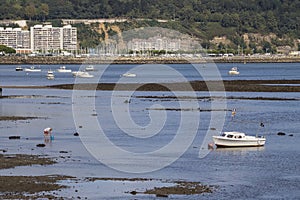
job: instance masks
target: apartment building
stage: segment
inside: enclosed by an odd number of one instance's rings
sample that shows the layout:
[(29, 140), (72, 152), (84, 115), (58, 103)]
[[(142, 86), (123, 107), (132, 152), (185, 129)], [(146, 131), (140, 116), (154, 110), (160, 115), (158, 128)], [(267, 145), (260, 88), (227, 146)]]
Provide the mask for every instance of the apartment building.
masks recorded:
[(77, 48), (77, 29), (75, 28), (70, 25), (67, 25), (62, 28), (63, 40), (63, 49), (66, 50), (76, 50)]
[(0, 27), (0, 44), (16, 49), (18, 51), (23, 52), (27, 52), (31, 50), (30, 47), (30, 32), (25, 30), (23, 30), (20, 28), (9, 28), (11, 27), (6, 28)]
[(181, 46), (181, 40), (179, 39), (172, 39), (165, 37), (161, 37), (157, 36), (159, 37), (154, 37), (146, 39), (132, 39), (132, 40), (128, 42), (128, 49), (136, 51), (159, 50), (174, 51), (176, 51), (180, 50)]
[(52, 25), (36, 25), (30, 28), (31, 43), (31, 47), (32, 51), (40, 51), (44, 52), (62, 50), (76, 50), (77, 48), (77, 29), (71, 26), (72, 25), (67, 25), (63, 27), (52, 27)]
[(71, 25), (67, 25), (63, 27), (54, 27), (51, 25), (36, 25), (32, 27), (31, 26), (30, 31), (22, 30), (19, 28), (9, 28), (11, 27), (6, 28), (0, 27), (0, 44), (16, 49), (17, 52), (22, 53), (26, 53), (36, 51), (47, 52), (63, 50), (72, 51), (77, 49), (77, 29)]

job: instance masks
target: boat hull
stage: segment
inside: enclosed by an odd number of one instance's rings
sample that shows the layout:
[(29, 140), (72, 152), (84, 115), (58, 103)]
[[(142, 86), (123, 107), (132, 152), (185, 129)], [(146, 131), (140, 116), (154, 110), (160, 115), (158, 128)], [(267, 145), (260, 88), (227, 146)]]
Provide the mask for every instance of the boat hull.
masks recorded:
[(265, 144), (266, 139), (265, 138), (261, 138), (255, 137), (247, 139), (225, 138), (220, 137), (218, 136), (214, 136), (213, 139), (214, 142), (217, 147), (255, 147), (264, 146)]
[(136, 77), (136, 74), (130, 73), (126, 73), (121, 76), (125, 77)]
[(24, 68), (18, 67), (14, 70), (19, 71), (23, 71), (23, 69)]
[(240, 73), (236, 71), (229, 71), (228, 74), (231, 75), (239, 75)]
[(28, 72), (41, 72), (41, 70), (39, 69), (26, 69), (23, 71)]
[(72, 75), (75, 77), (86, 78), (90, 78), (95, 77), (87, 72), (78, 71), (76, 72), (72, 72)]
[(48, 80), (53, 80), (55, 78), (54, 75), (50, 76), (49, 74), (47, 77)]
[(58, 69), (57, 71), (61, 73), (71, 73), (73, 71), (69, 69)]

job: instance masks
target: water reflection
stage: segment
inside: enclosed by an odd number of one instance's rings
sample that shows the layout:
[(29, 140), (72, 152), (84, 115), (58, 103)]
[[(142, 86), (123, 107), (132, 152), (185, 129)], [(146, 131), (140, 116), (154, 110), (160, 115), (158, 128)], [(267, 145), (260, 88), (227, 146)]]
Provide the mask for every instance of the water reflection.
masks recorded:
[(263, 146), (259, 147), (237, 147), (225, 148), (221, 148), (219, 147), (215, 149), (215, 152), (222, 154), (239, 155), (245, 155), (249, 152), (264, 151), (265, 149), (265, 147)]

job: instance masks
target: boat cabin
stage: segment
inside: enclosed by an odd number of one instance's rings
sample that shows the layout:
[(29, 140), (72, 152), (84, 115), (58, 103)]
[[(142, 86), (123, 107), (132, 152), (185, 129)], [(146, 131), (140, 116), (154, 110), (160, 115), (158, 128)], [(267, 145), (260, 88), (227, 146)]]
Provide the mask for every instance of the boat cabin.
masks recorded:
[(222, 132), (220, 136), (228, 138), (241, 139), (245, 137), (245, 134), (244, 133), (236, 132)]

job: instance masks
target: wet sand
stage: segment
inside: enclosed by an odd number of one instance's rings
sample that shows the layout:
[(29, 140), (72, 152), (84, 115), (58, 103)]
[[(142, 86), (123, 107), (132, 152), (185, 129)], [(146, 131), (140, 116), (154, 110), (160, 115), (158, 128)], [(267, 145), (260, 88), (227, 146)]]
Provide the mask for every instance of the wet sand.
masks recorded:
[[(57, 184), (57, 181), (66, 179), (71, 177), (62, 176), (58, 175), (52, 176), (0, 176), (0, 199), (26, 199), (49, 198), (55, 198), (51, 195), (44, 195), (38, 193), (58, 190), (66, 187), (65, 186)], [(12, 168), (20, 166), (43, 165), (50, 165), (56, 163), (54, 160), (40, 156), (36, 155), (16, 154), (0, 154), (0, 169), (5, 169)], [(1, 150), (4, 152), (6, 150)]]
[[(62, 189), (66, 189), (70, 188), (72, 190), (69, 186), (62, 184), (61, 181), (74, 181), (79, 180), (79, 178), (61, 175), (33, 176), (10, 176), (0, 176), (0, 199), (39, 199), (43, 198), (50, 199), (67, 198), (59, 195), (59, 193)], [(173, 186), (166, 186), (150, 188), (144, 188), (143, 191), (138, 191), (134, 190), (125, 192), (134, 196), (138, 194), (150, 195), (154, 195), (157, 197), (167, 197), (170, 195), (193, 195), (207, 193), (212, 193), (214, 189), (214, 186), (203, 185), (199, 182), (178, 181), (149, 179), (141, 178), (98, 178), (92, 177), (94, 178), (86, 178), (82, 181), (90, 182), (101, 181), (112, 183), (122, 181), (139, 183), (140, 182), (152, 182), (152, 181), (171, 184)], [(56, 163), (53, 158), (48, 158), (36, 155), (16, 154), (0, 154), (0, 170), (3, 169), (12, 168), (20, 166), (43, 165), (51, 165)], [(83, 197), (77, 196), (78, 199), (87, 199), (87, 197), (81, 196)]]
[[(60, 175), (49, 175), (47, 176), (0, 176), (0, 199), (39, 199), (44, 198), (51, 199), (66, 198), (58, 194), (63, 189), (68, 189), (69, 186), (64, 185), (59, 181), (64, 181), (79, 180), (75, 177)], [(165, 182), (174, 184), (174, 186), (162, 187), (155, 187), (151, 189), (144, 189), (144, 191), (135, 191), (135, 190), (126, 192), (134, 196), (138, 194), (154, 195), (158, 197), (167, 197), (170, 195), (192, 195), (206, 193), (213, 193), (213, 186), (202, 185), (200, 182), (173, 181), (138, 178), (87, 178), (83, 181), (89, 182), (102, 181), (108, 182), (123, 181), (137, 182), (146, 181), (150, 182), (153, 181)], [(11, 168), (19, 166), (36, 165), (50, 165), (55, 163), (52, 159), (31, 155), (18, 155), (0, 154), (0, 169)], [(78, 199), (87, 199), (87, 197), (83, 197), (77, 196)]]
[[(169, 87), (170, 88), (175, 91), (194, 91), (216, 91), (239, 92), (300, 92), (300, 80), (226, 80), (222, 81), (193, 81), (189, 82), (167, 83), (148, 83), (144, 84), (140, 83), (116, 84), (115, 83), (83, 84), (66, 84), (43, 86), (0, 86), (3, 88), (33, 89), (43, 89), (48, 88), (59, 89), (74, 90), (72, 89), (81, 90), (115, 90), (117, 85), (117, 90), (135, 90), (137, 87), (137, 91), (170, 91)], [(0, 96), (0, 98), (12, 98), (7, 96)]]
[(193, 81), (186, 83), (165, 83), (159, 84), (155, 83), (143, 84), (135, 83), (121, 84), (109, 83), (89, 84), (70, 84), (47, 86), (50, 88), (62, 89), (91, 90), (97, 89), (98, 90), (114, 90), (117, 85), (117, 90), (132, 90), (136, 88), (139, 91), (169, 91), (171, 87), (173, 91), (190, 91), (192, 87), (192, 91), (224, 91), (231, 92), (229, 91), (240, 92), (300, 92), (300, 86), (295, 86), (292, 84), (300, 84), (300, 80), (236, 80), (230, 81), (224, 80), (226, 81)]
[(18, 116), (0, 116), (0, 121), (11, 121), (22, 120), (26, 120), (37, 119), (37, 117), (32, 117)]

